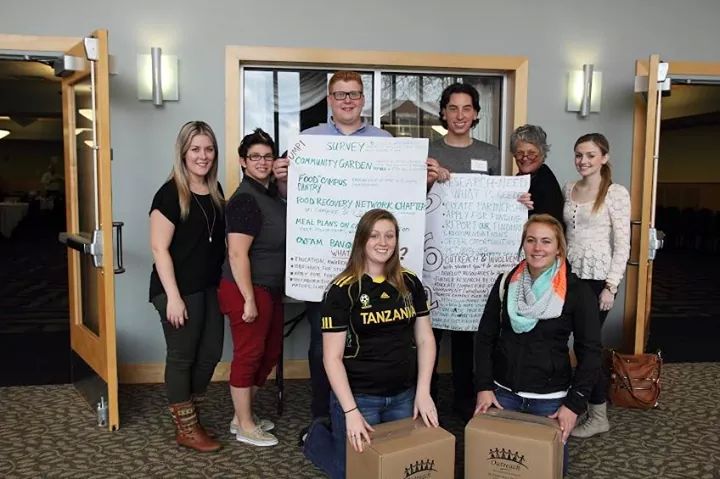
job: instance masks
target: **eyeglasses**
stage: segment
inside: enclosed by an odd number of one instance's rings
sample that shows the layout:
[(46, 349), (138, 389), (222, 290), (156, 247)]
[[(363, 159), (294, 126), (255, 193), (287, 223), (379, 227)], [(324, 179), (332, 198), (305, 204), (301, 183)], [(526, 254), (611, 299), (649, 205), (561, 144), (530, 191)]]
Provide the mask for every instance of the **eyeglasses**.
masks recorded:
[(518, 152), (520, 151), (513, 153), (513, 157), (518, 161), (524, 159), (522, 158), (527, 158), (528, 160), (533, 161), (539, 157), (539, 153), (533, 152)]
[(257, 162), (261, 160), (261, 159), (267, 161), (274, 161), (275, 157), (274, 155), (270, 153), (268, 154), (262, 155), (258, 153), (253, 153), (246, 156), (246, 159), (251, 161), (253, 162)]
[(336, 91), (331, 93), (334, 99), (340, 101), (345, 100), (347, 96), (352, 100), (359, 100), (363, 95), (363, 91)]

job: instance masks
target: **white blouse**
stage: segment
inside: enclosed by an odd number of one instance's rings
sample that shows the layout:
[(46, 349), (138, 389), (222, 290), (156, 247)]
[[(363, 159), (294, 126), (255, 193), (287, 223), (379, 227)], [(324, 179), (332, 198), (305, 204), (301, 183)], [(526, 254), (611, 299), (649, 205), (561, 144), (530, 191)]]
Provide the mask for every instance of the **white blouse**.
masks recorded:
[(565, 185), (563, 192), (565, 198), (563, 216), (566, 227), (566, 237), (568, 245), (568, 258), (573, 272), (581, 279), (603, 280), (610, 285), (617, 286), (622, 280), (630, 252), (630, 197), (626, 188), (617, 184), (611, 184), (603, 204), (596, 213), (592, 212), (594, 201), (579, 203), (572, 200), (572, 192), (576, 182), (570, 182)]

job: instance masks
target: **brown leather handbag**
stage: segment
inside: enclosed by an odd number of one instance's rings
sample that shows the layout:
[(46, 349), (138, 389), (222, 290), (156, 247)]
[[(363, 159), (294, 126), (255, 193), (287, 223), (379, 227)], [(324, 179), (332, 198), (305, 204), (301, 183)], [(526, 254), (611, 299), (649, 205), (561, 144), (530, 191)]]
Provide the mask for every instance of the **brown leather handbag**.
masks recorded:
[(609, 394), (609, 398), (613, 405), (621, 407), (648, 409), (657, 407), (661, 388), (661, 381), (662, 359), (660, 352), (653, 354), (622, 354), (612, 350), (611, 357), (611, 372)]

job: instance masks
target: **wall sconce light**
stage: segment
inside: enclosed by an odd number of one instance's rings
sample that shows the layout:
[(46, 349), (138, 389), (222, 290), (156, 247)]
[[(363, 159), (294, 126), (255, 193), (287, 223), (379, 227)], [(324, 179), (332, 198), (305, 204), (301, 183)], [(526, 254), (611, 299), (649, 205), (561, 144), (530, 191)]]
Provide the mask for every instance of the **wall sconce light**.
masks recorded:
[(138, 81), (138, 99), (142, 101), (151, 100), (155, 106), (162, 106), (164, 101), (176, 101), (179, 99), (178, 78), (178, 60), (177, 56), (171, 55), (162, 55), (162, 48), (152, 47), (151, 54), (138, 54), (137, 59)]
[(602, 84), (602, 73), (594, 70), (594, 65), (590, 64), (584, 64), (582, 70), (573, 71), (569, 72), (568, 83), (567, 111), (578, 112), (580, 117), (587, 117), (590, 112), (600, 112)]
[(4, 138), (10, 134), (10, 131), (8, 130), (0, 129), (0, 139)]

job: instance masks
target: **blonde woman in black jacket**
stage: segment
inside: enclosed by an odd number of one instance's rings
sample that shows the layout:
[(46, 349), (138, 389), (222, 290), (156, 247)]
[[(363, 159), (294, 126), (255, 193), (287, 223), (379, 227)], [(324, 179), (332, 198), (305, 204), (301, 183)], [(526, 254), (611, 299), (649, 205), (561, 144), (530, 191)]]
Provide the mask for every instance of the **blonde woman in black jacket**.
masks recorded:
[[(587, 400), (598, 373), (601, 359), (600, 336), (600, 325), (592, 291), (571, 272), (566, 261), (566, 245), (561, 224), (549, 215), (532, 215), (523, 228), (522, 246), (526, 258), (508, 273), (498, 278), (490, 294), (476, 336), (475, 363), (477, 395), (475, 414), (486, 412), (491, 406), (554, 418), (559, 422), (564, 443), (577, 422), (578, 415), (585, 411)], [(574, 350), (579, 363), (573, 373), (569, 360), (568, 341), (571, 333), (574, 337)], [(565, 452), (565, 471), (567, 463), (567, 446)]]

